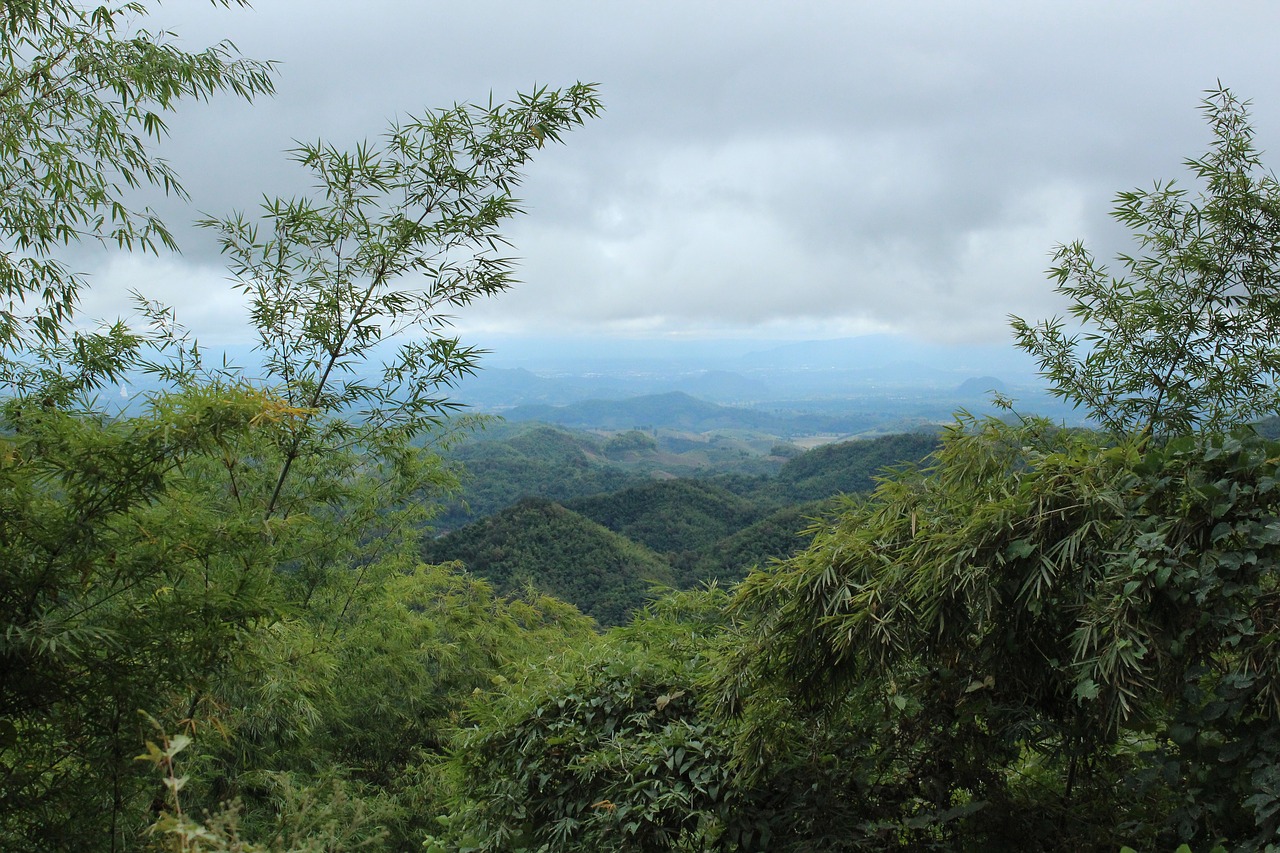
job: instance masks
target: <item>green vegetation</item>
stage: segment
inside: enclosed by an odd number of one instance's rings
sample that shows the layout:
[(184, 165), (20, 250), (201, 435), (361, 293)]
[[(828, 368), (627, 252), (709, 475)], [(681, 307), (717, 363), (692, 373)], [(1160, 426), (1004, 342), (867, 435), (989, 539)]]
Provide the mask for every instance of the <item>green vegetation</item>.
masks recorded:
[(713, 546), (695, 555), (690, 566), (678, 565), (682, 572), (682, 583), (687, 586), (708, 582), (727, 583), (739, 581), (751, 570), (794, 555), (803, 549), (810, 541), (815, 520), (822, 518), (834, 510), (832, 501), (815, 501), (782, 508), (716, 541)]
[[(147, 146), (177, 98), (270, 92), (272, 69), (220, 47), (189, 55), (129, 27), (147, 11), (140, 2), (87, 11), (59, 0), (9, 4), (0, 25), (2, 287), (11, 310), (0, 317), (0, 848), (13, 851), (700, 850), (1274, 849), (1280, 834), (1280, 446), (1240, 422), (1275, 414), (1272, 268), (1278, 221), (1274, 177), (1261, 174), (1244, 106), (1224, 90), (1205, 101), (1214, 144), (1190, 166), (1206, 192), (1196, 203), (1167, 187), (1122, 195), (1117, 213), (1149, 254), (1123, 261), (1133, 279), (1109, 280), (1077, 245), (1060, 250), (1057, 280), (1090, 330), (1072, 338), (1061, 322), (1014, 326), (1062, 397), (1088, 409), (1106, 431), (1066, 430), (1039, 418), (958, 419), (942, 436), (897, 436), (772, 457), (694, 481), (659, 474), (678, 454), (632, 422), (610, 439), (535, 427), (465, 451), (546, 490), (554, 472), (576, 512), (543, 497), (527, 498), (474, 526), (422, 541), (455, 473), (433, 450), (451, 438), (449, 385), (474, 368), (475, 352), (448, 334), (444, 311), (510, 286), (510, 264), (496, 253), (522, 168), (535, 151), (600, 112), (592, 86), (537, 91), (508, 103), (425, 112), (350, 153), (319, 142), (293, 152), (317, 183), (311, 197), (266, 200), (259, 215), (205, 220), (220, 236), (257, 328), (266, 371), (259, 381), (208, 361), (161, 306), (146, 306), (153, 329), (75, 330), (72, 315), (83, 280), (54, 257), (79, 239), (147, 250), (171, 242), (162, 222), (121, 205), (129, 184), (181, 191)], [(108, 417), (92, 401), (102, 383), (141, 369), (161, 384), (135, 415)], [(752, 566), (742, 583), (654, 593), (652, 586), (734, 576)]]
[(461, 808), (440, 821), (443, 831), (427, 842), (427, 850), (709, 850), (730, 833), (752, 850), (768, 838), (751, 834), (757, 811), (745, 807), (733, 784), (734, 772), (723, 725), (708, 708), (698, 684), (701, 654), (717, 644), (726, 627), (723, 594), (714, 591), (667, 596), (654, 610), (595, 644), (528, 678), (473, 709), (473, 725), (462, 731), (453, 759), (467, 791)]
[[(450, 477), (419, 442), (450, 409), (439, 389), (472, 368), (473, 353), (446, 334), (442, 312), (508, 286), (509, 264), (494, 253), (503, 221), (518, 211), (511, 193), (531, 153), (599, 112), (593, 89), (541, 90), (505, 104), (431, 111), (393, 126), (381, 140), (348, 153), (318, 142), (293, 153), (317, 182), (313, 197), (264, 202), (261, 223), (241, 215), (205, 223), (219, 232), (258, 329), (266, 373), (254, 383), (230, 367), (213, 369), (161, 306), (145, 305), (152, 330), (77, 331), (72, 312), (84, 280), (54, 258), (60, 246), (86, 239), (145, 249), (171, 243), (163, 222), (122, 205), (128, 187), (142, 183), (179, 193), (176, 178), (148, 147), (176, 100), (227, 91), (248, 97), (271, 90), (270, 66), (236, 58), (228, 45), (189, 55), (135, 27), (147, 11), (141, 2), (88, 10), (57, 0), (7, 5), (0, 32), (5, 106), (0, 132), (4, 297), (0, 349), (5, 385), (0, 430), (0, 847), (12, 851), (162, 849), (349, 849), (361, 843), (416, 850), (423, 834), (424, 756), (438, 753), (461, 698), (531, 654), (543, 655), (582, 636), (588, 623), (570, 608), (543, 598), (502, 599), (477, 580), (417, 564), (416, 536)], [(162, 385), (131, 418), (97, 412), (92, 393), (103, 383), (142, 369)], [(399, 345), (373, 382), (355, 381), (378, 345)], [(160, 772), (135, 759), (149, 738), (168, 745), (149, 752)], [(204, 830), (181, 817), (217, 813)]]
[(59, 401), (116, 377), (122, 368), (121, 355), (138, 346), (135, 336), (121, 324), (95, 332), (70, 329), (70, 321), (86, 279), (55, 257), (59, 249), (80, 242), (95, 242), (144, 251), (175, 247), (170, 230), (151, 210), (129, 207), (130, 189), (148, 187), (183, 196), (180, 178), (148, 145), (165, 134), (165, 116), (183, 99), (206, 99), (224, 91), (249, 100), (273, 91), (273, 66), (239, 57), (228, 42), (191, 54), (144, 30), (130, 32), (135, 18), (146, 10), (142, 2), (105, 4), (91, 9), (69, 0), (29, 0), (6, 4), (0, 19), (0, 236), (0, 294), (7, 306), (0, 314), (0, 380), (10, 392), (33, 393)]
[(604, 453), (611, 458), (624, 458), (629, 454), (636, 454), (656, 450), (658, 446), (657, 439), (647, 433), (637, 430), (630, 430), (611, 437), (604, 444)]
[(755, 521), (759, 514), (758, 506), (749, 501), (708, 483), (692, 480), (657, 481), (613, 493), (567, 502), (567, 507), (659, 553), (672, 554), (703, 549), (722, 538)]
[(1280, 303), (1274, 298), (1280, 278), (1275, 259), (1280, 252), (1280, 227), (1275, 223), (1280, 187), (1272, 173), (1263, 171), (1245, 106), (1228, 90), (1219, 88), (1208, 95), (1201, 108), (1213, 133), (1213, 145), (1205, 155), (1185, 163), (1203, 188), (1194, 200), (1172, 182), (1157, 183), (1153, 189), (1120, 193), (1113, 217), (1132, 230), (1142, 254), (1120, 256), (1129, 278), (1113, 278), (1079, 242), (1059, 247), (1052, 272), (1060, 292), (1071, 300), (1070, 312), (1088, 331), (1069, 336), (1062, 320), (1051, 320), (1034, 327), (1014, 317), (1013, 324), (1019, 346), (1037, 357), (1056, 394), (1087, 410), (1094, 420), (1115, 432), (1141, 431), (1177, 435), (1198, 429), (1216, 430), (1274, 414), (1280, 406), (1280, 350), (1274, 330), (1280, 322)]
[(922, 460), (938, 447), (938, 437), (934, 434), (904, 433), (860, 441), (824, 445), (788, 460), (778, 473), (774, 490), (776, 501), (780, 503), (796, 503), (821, 500), (837, 494), (849, 494), (870, 491), (875, 485), (876, 479), (894, 467)]
[[(616, 438), (540, 424), (490, 424), (443, 452), (463, 481), (457, 497), (436, 520), (437, 527), (450, 529), (497, 512), (524, 497), (541, 497), (567, 504), (633, 488), (650, 488), (654, 478), (695, 479), (718, 487), (759, 506), (753, 511), (757, 518), (770, 511), (798, 503), (821, 500), (837, 494), (867, 491), (874, 487), (875, 478), (896, 465), (921, 460), (937, 446), (937, 437), (930, 433), (908, 433), (827, 444), (806, 453), (800, 449), (780, 455), (771, 452), (775, 444), (770, 438), (759, 442), (765, 449), (745, 449), (750, 445), (718, 434), (693, 438), (663, 433), (654, 444), (627, 439), (633, 446), (623, 454), (610, 454), (605, 447)], [(596, 518), (617, 532), (628, 532), (604, 518)], [(670, 550), (665, 545), (638, 538), (657, 550)], [(722, 527), (724, 522), (711, 520), (711, 527)]]
[[(617, 624), (651, 598), (647, 587), (654, 581), (687, 589), (708, 580), (739, 581), (751, 567), (796, 554), (808, 540), (803, 532), (828, 509), (823, 502), (841, 493), (870, 490), (875, 476), (894, 465), (922, 460), (938, 444), (934, 436), (905, 435), (828, 445), (778, 464), (776, 477), (716, 474), (706, 479), (661, 479), (548, 504), (547, 496), (618, 481), (635, 481), (645, 460), (632, 458), (621, 467), (599, 457), (604, 443), (590, 435), (537, 426), (500, 429), (496, 437), (472, 438), (466, 445), (469, 480), (462, 492), (505, 507), (485, 518), (424, 543), (421, 554), (429, 561), (459, 561), (506, 593), (526, 583), (567, 600), (606, 624)], [(645, 437), (645, 452), (662, 456), (644, 433), (621, 433), (630, 447), (636, 434)], [(435, 521), (445, 527), (458, 518), (456, 512)], [(606, 539), (587, 520), (612, 531)], [(640, 566), (644, 583), (637, 583), (632, 566)], [(621, 571), (600, 573), (603, 566), (627, 567)], [(512, 504), (522, 493), (534, 496)], [(666, 567), (656, 572), (654, 560)]]
[(491, 515), (526, 497), (539, 497), (559, 501), (616, 490), (640, 481), (641, 475), (609, 463), (597, 438), (586, 433), (573, 433), (543, 425), (524, 426), (490, 425), (481, 433), (470, 437), (448, 451), (448, 459), (460, 469), (461, 487), (456, 498), (447, 505), (437, 520), (437, 526), (446, 529), (459, 527), (470, 521)]
[[(900, 849), (1272, 849), (1280, 838), (1280, 603), (1279, 444), (1259, 437), (1239, 420), (1277, 413), (1268, 362), (1240, 357), (1270, 347), (1270, 321), (1240, 327), (1198, 302), (1162, 301), (1167, 292), (1209, 274), (1235, 298), (1267, 285), (1270, 264), (1258, 248), (1278, 228), (1269, 175), (1260, 179), (1242, 106), (1226, 92), (1213, 92), (1205, 104), (1216, 137), (1212, 152), (1191, 164), (1213, 197), (1190, 215), (1169, 198), (1164, 221), (1192, 244), (1139, 231), (1139, 242), (1158, 251), (1133, 263), (1151, 287), (1118, 287), (1105, 305), (1125, 326), (1106, 326), (1078, 368), (1044, 348), (1044, 369), (1063, 397), (1094, 410), (1108, 432), (1068, 431), (1040, 419), (981, 420), (960, 416), (928, 462), (897, 471), (866, 498), (849, 499), (820, 526), (802, 554), (750, 574), (724, 602), (716, 590), (668, 598), (611, 641), (604, 659), (567, 660), (563, 672), (475, 708), (451, 759), (463, 781), (436, 849), (845, 850)], [(1201, 338), (1202, 322), (1239, 336), (1235, 342)], [(1136, 219), (1125, 194), (1117, 216), (1132, 225)], [(1198, 423), (1232, 431), (1191, 432)], [(1061, 324), (1042, 326), (1051, 344)]]
[(543, 499), (529, 498), (478, 523), (422, 544), (422, 556), (429, 562), (457, 561), (494, 584), (500, 592), (516, 592), (529, 585), (575, 605), (604, 625), (620, 625), (628, 613), (644, 604), (655, 585), (671, 585), (675, 579), (668, 563), (649, 550), (564, 507)]

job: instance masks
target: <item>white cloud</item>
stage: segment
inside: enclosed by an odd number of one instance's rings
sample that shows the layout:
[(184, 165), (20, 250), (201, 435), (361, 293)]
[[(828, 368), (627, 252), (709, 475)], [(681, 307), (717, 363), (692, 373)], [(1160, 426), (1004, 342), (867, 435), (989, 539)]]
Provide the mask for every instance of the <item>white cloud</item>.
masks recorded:
[(81, 324), (111, 323), (121, 319), (134, 327), (146, 323), (131, 294), (136, 293), (149, 300), (174, 309), (178, 322), (190, 330), (194, 337), (201, 342), (231, 345), (250, 343), (256, 339), (242, 295), (234, 289), (225, 270), (186, 261), (179, 257), (136, 254), (112, 254), (89, 278), (89, 286), (83, 295), (77, 314)]

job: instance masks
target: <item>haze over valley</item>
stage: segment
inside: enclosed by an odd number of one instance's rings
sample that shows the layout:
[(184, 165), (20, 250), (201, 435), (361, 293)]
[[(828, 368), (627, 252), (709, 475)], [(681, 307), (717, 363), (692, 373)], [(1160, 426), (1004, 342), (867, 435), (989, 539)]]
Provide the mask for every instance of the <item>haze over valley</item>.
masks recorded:
[[(792, 438), (819, 433), (843, 436), (911, 429), (948, 421), (959, 407), (976, 414), (994, 412), (993, 392), (1013, 401), (1015, 410), (1078, 424), (1080, 414), (1044, 392), (1044, 383), (1030, 358), (1010, 345), (929, 344), (898, 335), (879, 334), (853, 338), (797, 342), (566, 339), (500, 339), (491, 344), (482, 371), (459, 382), (453, 397), (478, 411), (495, 413), (514, 420), (539, 420), (582, 428), (625, 429), (640, 426), (674, 428), (696, 431), (741, 428)], [(690, 399), (713, 405), (693, 406)]]

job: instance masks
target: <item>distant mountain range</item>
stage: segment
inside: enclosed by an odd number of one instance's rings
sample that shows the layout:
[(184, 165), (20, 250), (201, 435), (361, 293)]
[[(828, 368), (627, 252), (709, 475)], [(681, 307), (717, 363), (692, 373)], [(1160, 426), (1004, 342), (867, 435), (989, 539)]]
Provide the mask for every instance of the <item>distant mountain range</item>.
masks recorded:
[[(1021, 411), (1072, 420), (1075, 414), (1049, 397), (1030, 357), (1011, 346), (927, 344), (891, 334), (844, 339), (787, 343), (766, 347), (735, 342), (656, 342), (631, 341), (498, 343), (484, 360), (482, 370), (458, 384), (453, 397), (477, 409), (502, 413), (510, 417), (596, 428), (627, 428), (639, 424), (677, 424), (684, 417), (704, 424), (734, 418), (742, 428), (755, 428), (741, 411), (731, 416), (705, 408), (695, 411), (690, 400), (758, 411), (757, 428), (785, 434), (804, 432), (855, 432), (883, 422), (895, 429), (914, 422), (945, 420), (958, 408), (987, 412), (991, 390), (1014, 398)], [(844, 417), (849, 423), (808, 426), (782, 424), (770, 415), (784, 410), (796, 415), (821, 412)], [(604, 401), (629, 401), (610, 411)]]
[[(503, 412), (504, 419), (514, 422), (537, 421), (571, 428), (613, 431), (634, 429), (680, 431), (700, 434), (733, 431), (767, 434), (786, 440), (806, 436), (852, 436), (873, 432), (905, 432), (949, 419), (952, 412), (967, 401), (961, 395), (920, 399), (912, 397), (893, 399), (850, 401), (839, 407), (822, 406), (826, 410), (810, 411), (802, 406), (789, 408), (729, 406), (704, 401), (679, 391), (615, 400), (588, 400), (560, 405), (520, 405)], [(985, 400), (990, 390), (1001, 390), (999, 381), (989, 377), (976, 382), (986, 390), (974, 392), (966, 399), (980, 411), (989, 407)]]
[(512, 421), (537, 421), (575, 428), (614, 430), (663, 428), (699, 433), (721, 430), (747, 430), (785, 437), (823, 433), (854, 433), (873, 426), (876, 418), (857, 413), (842, 415), (780, 414), (751, 408), (726, 406), (700, 400), (682, 392), (669, 392), (620, 400), (589, 400), (560, 406), (540, 405), (518, 406), (504, 413), (506, 419)]
[[(760, 345), (759, 341), (539, 340), (467, 341), (490, 351), (480, 361), (479, 370), (446, 391), (450, 399), (478, 411), (594, 429), (627, 429), (641, 425), (695, 430), (743, 429), (789, 435), (902, 431), (947, 420), (960, 407), (976, 414), (992, 413), (991, 391), (1013, 398), (1019, 412), (1080, 423), (1079, 414), (1049, 396), (1031, 358), (1011, 345), (950, 345), (926, 343), (895, 335), (872, 335), (853, 338)], [(140, 392), (156, 387), (152, 377), (131, 375), (119, 390), (121, 409), (127, 409)], [(260, 368), (260, 355), (248, 346), (227, 348), (226, 357), (253, 376)]]

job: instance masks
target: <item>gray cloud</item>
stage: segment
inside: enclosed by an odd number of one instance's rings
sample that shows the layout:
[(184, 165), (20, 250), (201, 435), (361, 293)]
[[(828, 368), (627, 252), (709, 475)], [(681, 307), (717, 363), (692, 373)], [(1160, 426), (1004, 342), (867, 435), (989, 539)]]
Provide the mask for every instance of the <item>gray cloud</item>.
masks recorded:
[[(214, 213), (253, 207), (263, 194), (300, 192), (306, 180), (280, 153), (296, 138), (348, 142), (377, 135), (391, 115), (578, 79), (600, 82), (608, 110), (602, 119), (570, 135), (566, 146), (541, 152), (523, 190), (530, 213), (510, 228), (523, 261), (520, 287), (461, 316), (462, 330), (540, 333), (586, 331), (655, 336), (681, 334), (813, 337), (895, 328), (935, 339), (1006, 340), (1005, 314), (1040, 317), (1060, 309), (1043, 274), (1053, 244), (1086, 237), (1104, 256), (1121, 247), (1122, 233), (1105, 217), (1114, 191), (1181, 174), (1181, 159), (1201, 152), (1208, 136), (1194, 110), (1201, 91), (1219, 79), (1253, 100), (1262, 147), (1280, 135), (1280, 101), (1271, 58), (1280, 8), (1270, 3), (937, 2), (875, 3), (817, 2), (481, 3), (261, 0), (256, 10), (227, 12), (192, 3), (159, 6), (155, 20), (179, 32), (188, 47), (230, 36), (246, 55), (282, 60), (279, 97), (249, 107), (228, 99), (181, 108), (165, 151), (185, 175), (196, 208)], [(219, 259), (208, 234), (183, 232), (184, 259), (158, 262), (99, 262), (102, 287), (87, 307), (107, 315), (123, 282), (173, 296), (193, 325), (221, 337), (243, 326), (234, 301), (213, 284)], [(163, 205), (171, 220), (190, 220), (194, 212), (170, 202)], [(189, 274), (201, 287), (174, 286), (171, 279)]]

